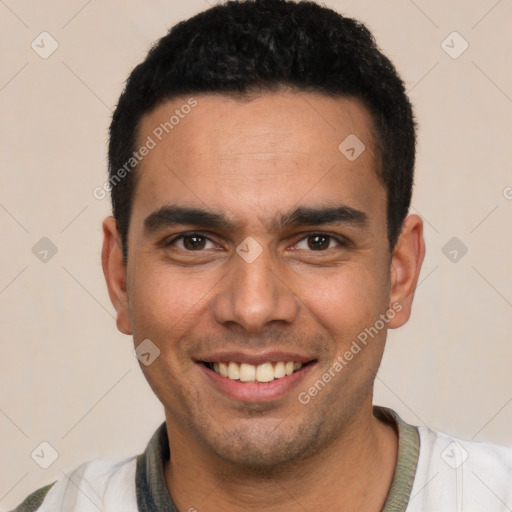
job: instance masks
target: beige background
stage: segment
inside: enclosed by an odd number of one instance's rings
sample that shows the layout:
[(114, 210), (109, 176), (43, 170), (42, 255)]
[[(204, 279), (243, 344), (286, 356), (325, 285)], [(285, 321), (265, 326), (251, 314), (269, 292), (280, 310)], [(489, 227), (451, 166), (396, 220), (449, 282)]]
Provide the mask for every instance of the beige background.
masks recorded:
[[(54, 480), (84, 460), (100, 456), (116, 459), (141, 452), (164, 414), (145, 381), (132, 352), (131, 339), (117, 333), (100, 266), (101, 219), (109, 213), (109, 200), (97, 201), (91, 191), (105, 182), (107, 131), (111, 114), (129, 71), (143, 58), (151, 43), (175, 23), (209, 6), (204, 0), (154, 1), (98, 0), (49, 1), (1, 0), (0, 66), (1, 150), (0, 214), (2, 246), (0, 254), (0, 315), (2, 339), (0, 383), (0, 511), (15, 506), (29, 491)], [(376, 402), (395, 408), (409, 422), (429, 425), (460, 437), (512, 445), (512, 267), (512, 187), (512, 134), (511, 1), (331, 0), (325, 4), (366, 22), (407, 83), (420, 125), (416, 188), (412, 210), (424, 216), (428, 249), (412, 320), (401, 330), (391, 332), (376, 391)], [(45, 471), (32, 460), (31, 453), (44, 440), (58, 450), (59, 458)], [(469, 43), (469, 48), (456, 60), (446, 53), (441, 42), (455, 30)], [(60, 45), (48, 59), (41, 58), (30, 46), (46, 30)], [(59, 251), (44, 264), (31, 251), (40, 238), (49, 237)], [(441, 250), (455, 236), (469, 249), (455, 264)], [(454, 35), (446, 41), (452, 54), (462, 48), (463, 41)]]

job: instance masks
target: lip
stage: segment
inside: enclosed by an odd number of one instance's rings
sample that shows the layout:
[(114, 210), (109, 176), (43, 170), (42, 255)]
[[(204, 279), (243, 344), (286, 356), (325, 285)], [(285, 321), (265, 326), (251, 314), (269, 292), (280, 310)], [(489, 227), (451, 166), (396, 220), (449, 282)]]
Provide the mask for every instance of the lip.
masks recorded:
[(276, 363), (281, 361), (285, 362), (294, 361), (292, 362), (308, 363), (317, 359), (313, 356), (303, 355), (291, 352), (277, 351), (272, 351), (253, 353), (246, 351), (221, 351), (195, 358), (196, 362), (232, 362), (251, 364), (256, 366), (267, 362)]
[[(237, 381), (222, 376), (209, 368), (201, 362), (196, 362), (200, 369), (213, 386), (222, 393), (235, 400), (249, 403), (266, 402), (282, 398), (301, 382), (306, 377), (316, 364), (316, 362), (310, 359), (303, 362), (311, 362), (289, 376), (276, 379), (267, 383), (250, 383)], [(272, 359), (263, 361), (259, 358), (258, 361), (267, 362), (274, 362)], [(238, 361), (234, 357), (223, 360)], [(303, 361), (295, 359), (296, 363)], [(248, 363), (251, 364), (263, 364), (261, 363)], [(283, 359), (277, 359), (277, 361), (283, 361)], [(288, 359), (289, 362), (294, 359)], [(241, 362), (247, 362), (245, 359)], [(222, 359), (215, 361), (222, 361)]]

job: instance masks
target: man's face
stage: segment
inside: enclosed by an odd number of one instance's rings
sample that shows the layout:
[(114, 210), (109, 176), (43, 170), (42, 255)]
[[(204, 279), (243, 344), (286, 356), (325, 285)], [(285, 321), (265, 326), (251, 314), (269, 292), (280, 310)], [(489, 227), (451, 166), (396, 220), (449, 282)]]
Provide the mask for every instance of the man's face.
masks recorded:
[[(182, 109), (189, 97), (168, 101), (141, 120), (138, 148), (151, 137), (157, 144), (139, 165), (129, 233), (125, 312), (118, 306), (120, 329), (133, 334), (136, 346), (148, 338), (160, 351), (160, 356), (142, 370), (165, 408), (168, 426), (178, 439), (187, 439), (227, 460), (253, 466), (269, 466), (291, 461), (328, 445), (371, 404), (373, 382), (383, 351), (387, 322), (349, 362), (343, 357), (361, 333), (372, 326), (391, 306), (390, 258), (386, 220), (386, 191), (376, 175), (377, 163), (369, 113), (358, 101), (309, 93), (267, 93), (245, 102), (218, 95), (197, 95), (194, 109)], [(353, 133), (366, 148), (354, 161), (351, 150), (341, 152), (338, 145)], [(183, 116), (159, 142), (155, 130), (178, 110)], [(307, 392), (321, 379), (318, 393)], [(289, 375), (292, 362), (301, 368)], [(341, 359), (347, 362), (341, 370), (335, 363)], [(321, 376), (330, 372), (329, 382)]]

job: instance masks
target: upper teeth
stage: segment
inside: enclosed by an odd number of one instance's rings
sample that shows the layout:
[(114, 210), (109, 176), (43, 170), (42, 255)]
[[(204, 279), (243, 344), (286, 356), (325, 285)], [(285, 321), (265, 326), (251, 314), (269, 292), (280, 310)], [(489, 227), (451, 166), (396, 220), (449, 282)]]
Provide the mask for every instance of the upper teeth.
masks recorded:
[(213, 363), (213, 368), (216, 373), (233, 380), (239, 380), (243, 382), (259, 382), (263, 383), (272, 381), (275, 379), (284, 377), (292, 374), (293, 372), (302, 368), (303, 364), (299, 362), (282, 362), (272, 363), (268, 362), (258, 365), (254, 365), (245, 363), (227, 362)]

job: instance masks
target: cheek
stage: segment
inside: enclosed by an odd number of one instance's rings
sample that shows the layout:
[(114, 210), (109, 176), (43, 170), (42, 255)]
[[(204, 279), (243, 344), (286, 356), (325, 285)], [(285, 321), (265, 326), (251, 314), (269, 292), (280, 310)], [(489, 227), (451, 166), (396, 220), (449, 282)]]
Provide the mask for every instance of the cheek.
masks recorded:
[(150, 365), (140, 365), (147, 380), (156, 395), (178, 414), (179, 408), (174, 408), (173, 403), (185, 401), (185, 396), (191, 397), (197, 393), (187, 380), (187, 373), (194, 364), (188, 355), (190, 351), (190, 333), (197, 328), (198, 316), (202, 316), (200, 309), (205, 307), (205, 297), (209, 288), (204, 282), (192, 285), (189, 279), (184, 279), (166, 269), (154, 265), (151, 269), (138, 268), (130, 293), (130, 305), (131, 323), (133, 327), (133, 337), (136, 345), (148, 339), (158, 347), (159, 355)]
[(190, 324), (199, 311), (206, 306), (208, 295), (208, 291), (211, 287), (202, 279), (184, 278), (182, 274), (170, 272), (168, 268), (159, 268), (155, 265), (150, 269), (138, 268), (135, 272), (136, 279), (132, 284), (130, 292), (130, 307), (134, 338), (137, 341), (147, 338), (155, 338), (155, 343), (162, 344), (170, 338), (178, 339), (190, 329)]
[(382, 312), (387, 309), (387, 288), (378, 275), (369, 271), (369, 267), (358, 266), (358, 268), (341, 268), (332, 273), (328, 278), (324, 275), (322, 279), (312, 280), (315, 286), (309, 286), (302, 290), (303, 303), (313, 317), (318, 321), (336, 338), (345, 341), (357, 336), (365, 327), (372, 325)]

